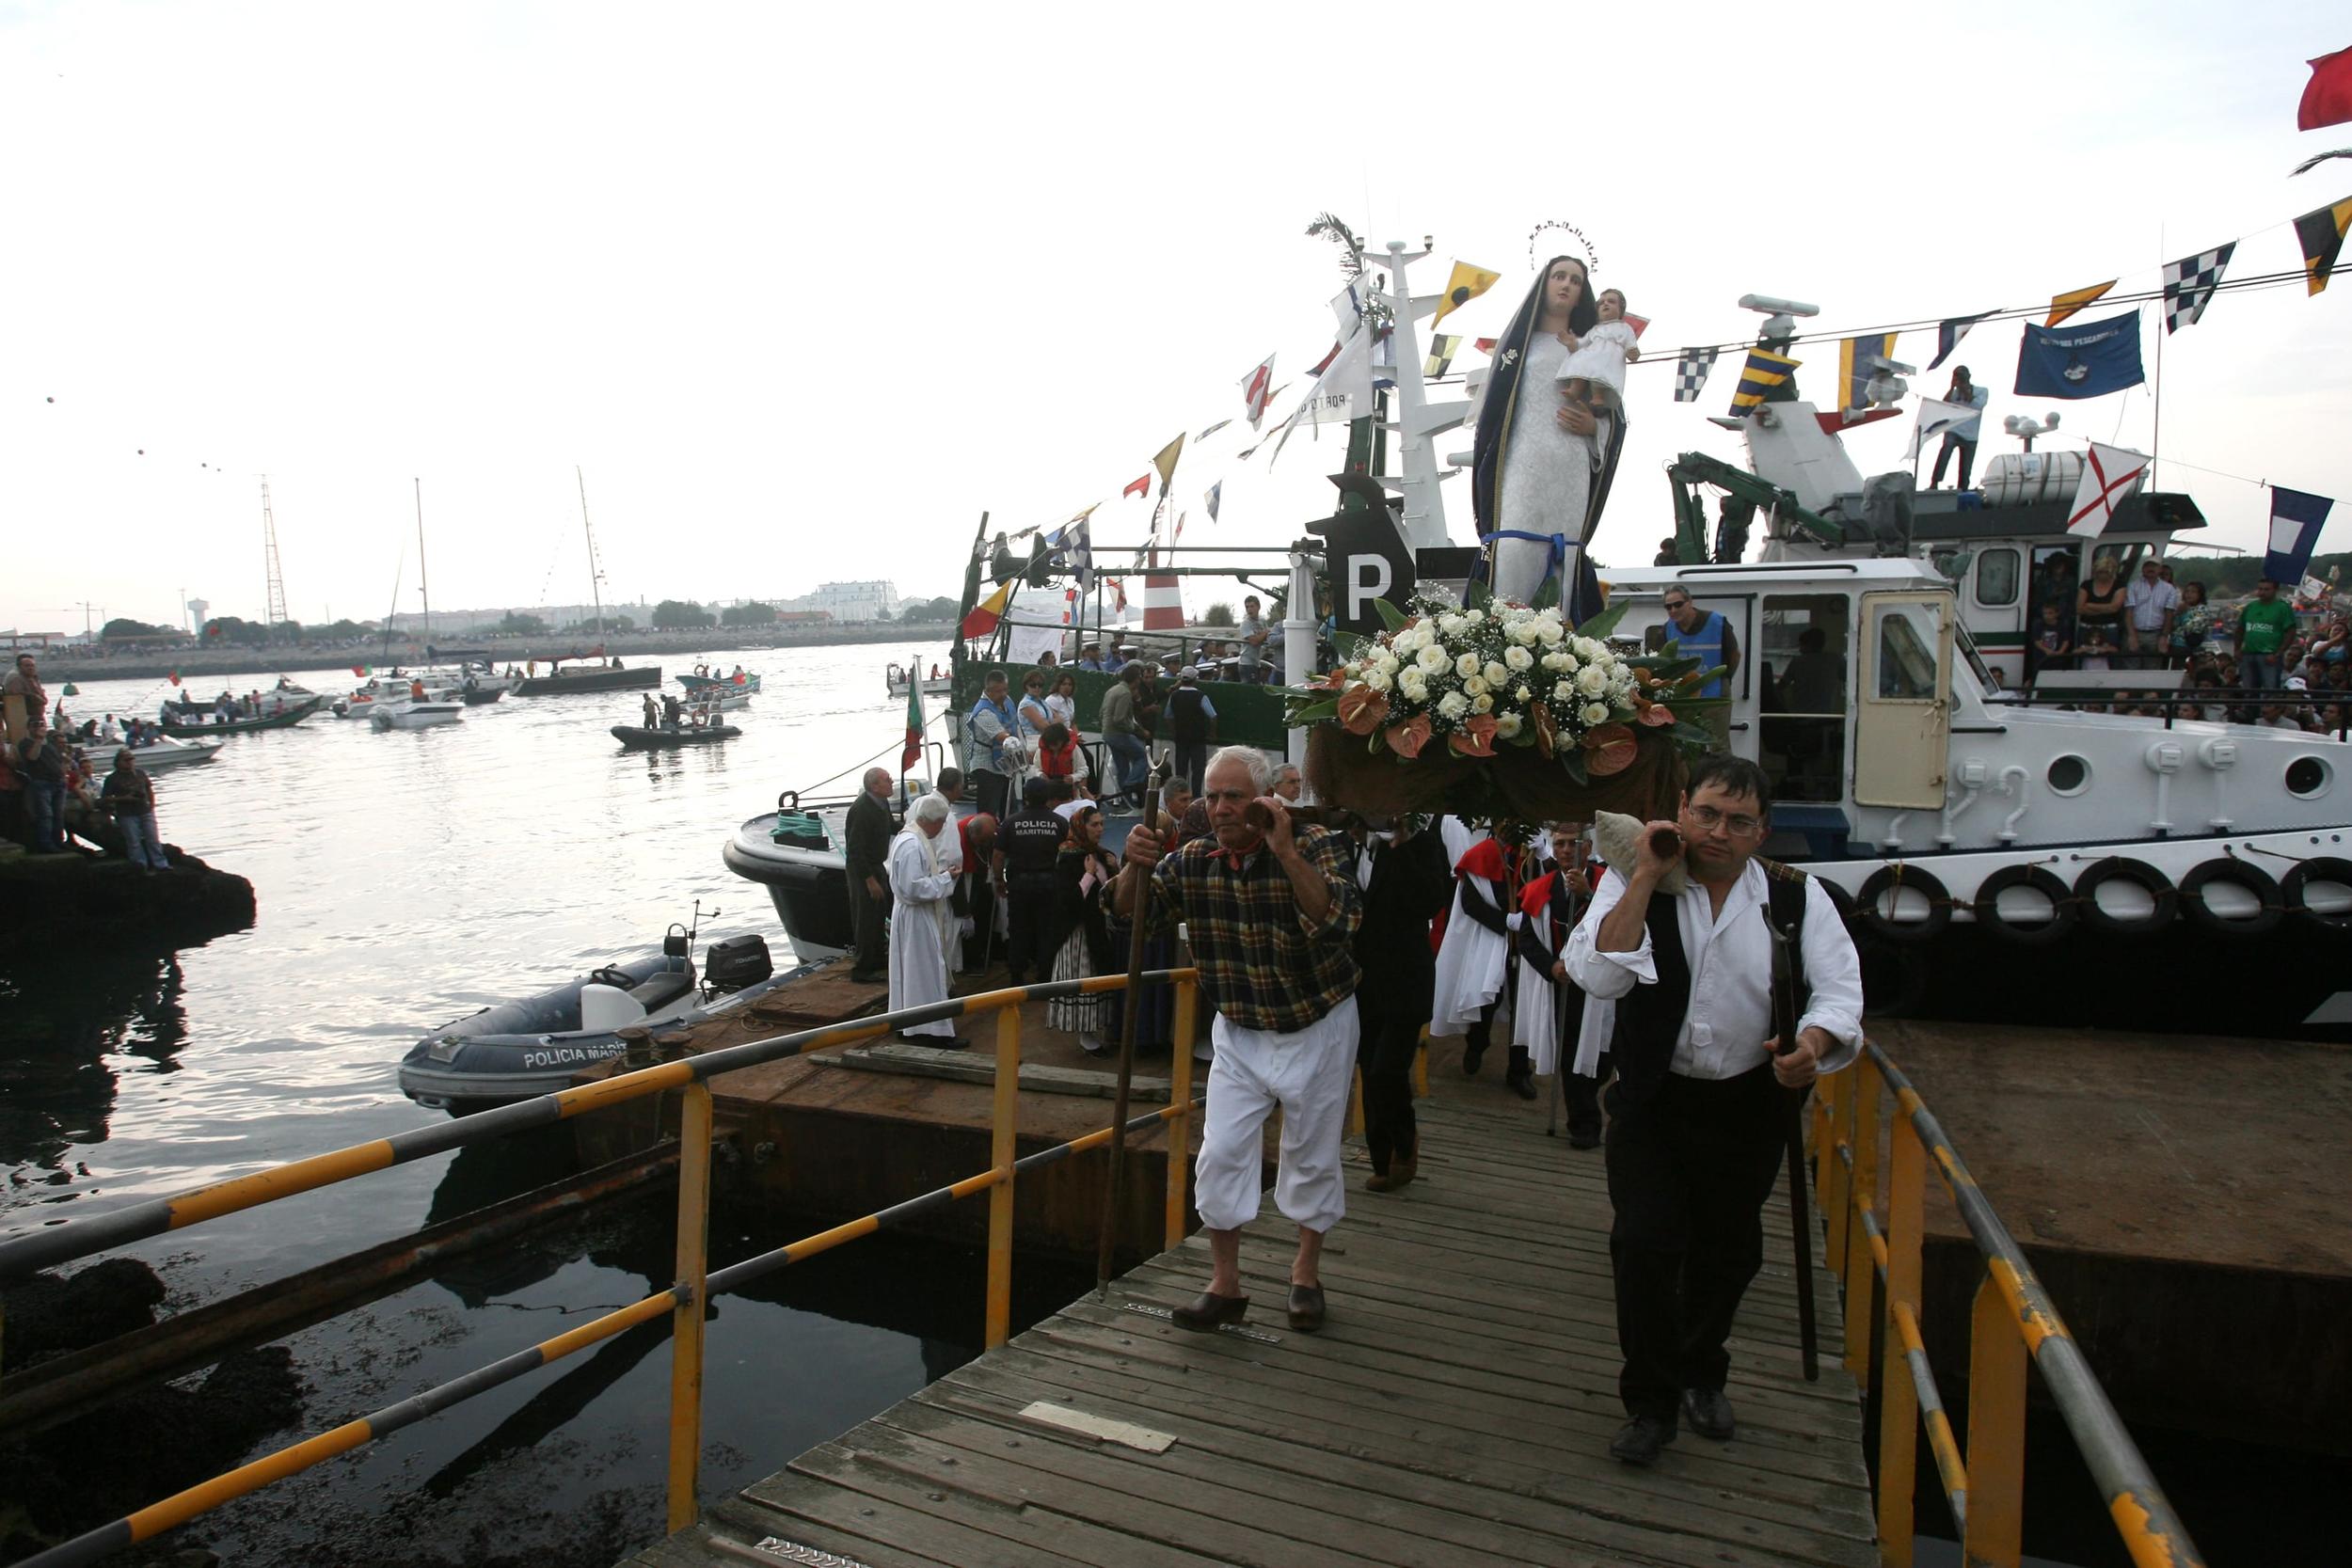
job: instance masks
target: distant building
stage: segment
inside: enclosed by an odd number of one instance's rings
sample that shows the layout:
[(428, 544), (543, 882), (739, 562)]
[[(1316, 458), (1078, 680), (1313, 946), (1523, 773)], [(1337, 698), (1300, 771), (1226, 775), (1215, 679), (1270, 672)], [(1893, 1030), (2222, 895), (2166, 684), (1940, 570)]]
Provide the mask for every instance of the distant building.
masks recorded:
[(782, 610), (777, 612), (775, 619), (777, 626), (818, 626), (830, 624), (834, 618), (829, 611), (817, 610)]
[(872, 622), (882, 619), (886, 614), (895, 617), (902, 602), (893, 582), (881, 579), (825, 583), (810, 594), (776, 602), (779, 611), (821, 611), (840, 623)]

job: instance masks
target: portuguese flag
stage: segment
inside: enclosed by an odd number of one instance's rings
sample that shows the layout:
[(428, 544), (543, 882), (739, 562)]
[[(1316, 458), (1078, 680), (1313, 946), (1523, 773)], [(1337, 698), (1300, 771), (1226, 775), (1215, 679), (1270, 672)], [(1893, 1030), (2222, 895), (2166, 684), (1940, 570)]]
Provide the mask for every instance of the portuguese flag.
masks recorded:
[(901, 776), (913, 768), (921, 758), (926, 722), (922, 703), (922, 683), (920, 666), (910, 666), (907, 724), (900, 768)]

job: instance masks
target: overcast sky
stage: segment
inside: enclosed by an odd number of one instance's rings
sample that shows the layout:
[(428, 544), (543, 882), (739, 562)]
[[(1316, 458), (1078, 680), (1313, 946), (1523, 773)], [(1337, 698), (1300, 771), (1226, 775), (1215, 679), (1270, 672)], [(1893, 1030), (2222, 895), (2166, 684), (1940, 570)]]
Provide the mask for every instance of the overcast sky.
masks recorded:
[[(416, 608), (411, 478), (421, 478), (437, 605), (570, 603), (587, 596), (573, 464), (581, 465), (613, 598), (787, 596), (830, 578), (889, 576), (905, 594), (954, 593), (973, 527), (1053, 523), (1139, 475), (1168, 437), (1239, 412), (1238, 380), (1269, 351), (1290, 382), (1329, 346), (1333, 250), (1301, 230), (1327, 207), (1375, 240), (1436, 238), (1423, 290), (1458, 256), (1504, 274), (1449, 330), (1497, 331), (1530, 280), (1527, 230), (1545, 218), (1578, 223), (1649, 327), (1647, 352), (1753, 336), (1736, 297), (1751, 290), (1820, 303), (1826, 328), (2020, 306), (2111, 276), (2145, 287), (2163, 260), (2243, 236), (2233, 274), (2296, 266), (2291, 217), (2352, 192), (2352, 160), (2289, 180), (2299, 157), (2352, 141), (2352, 126), (2299, 135), (2293, 123), (2309, 57), (2352, 43), (2341, 6), (2280, 4), (2042, 7), (1016, 7), (0, 6), (0, 295), (9, 318), (0, 359), (0, 626), (79, 630), (80, 609), (169, 622), (184, 589), (227, 614), (262, 611), (259, 475), (268, 474), (293, 614), (380, 616), (405, 551), (404, 610)], [(2344, 498), (2322, 548), (2352, 539), (2352, 275), (2315, 299), (2296, 288), (2225, 295), (2165, 347), (2162, 484), (2196, 494), (2219, 543), (2260, 547), (2267, 480)], [(1240, 424), (1190, 454), (1177, 484), (1190, 542), (1279, 543), (1326, 509), (1336, 436), (1239, 465)], [(1635, 371), (1628, 450), (1597, 546), (1601, 559), (1643, 562), (1671, 522), (1661, 464), (1693, 447), (1738, 458), (1738, 438), (1705, 422), (1731, 394), (1727, 362), (1697, 405), (1674, 405), (1662, 369)], [(1980, 460), (2007, 449), (2001, 416), (2053, 406), (2010, 396), (2018, 327), (1983, 327), (1960, 356), (1994, 391)], [(2146, 390), (2064, 407), (2063, 434), (2147, 446), (2153, 404)], [(1907, 420), (1853, 437), (1865, 472), (1898, 465)], [(1148, 511), (1136, 501), (1099, 513), (1098, 539), (1138, 541)], [(1831, 396), (1836, 346), (1799, 349), (1808, 396)], [(1466, 479), (1445, 487), (1455, 538), (1470, 536)], [(1222, 476), (1223, 522), (1211, 531), (1199, 495)], [(1897, 349), (1924, 366), (1931, 334)]]

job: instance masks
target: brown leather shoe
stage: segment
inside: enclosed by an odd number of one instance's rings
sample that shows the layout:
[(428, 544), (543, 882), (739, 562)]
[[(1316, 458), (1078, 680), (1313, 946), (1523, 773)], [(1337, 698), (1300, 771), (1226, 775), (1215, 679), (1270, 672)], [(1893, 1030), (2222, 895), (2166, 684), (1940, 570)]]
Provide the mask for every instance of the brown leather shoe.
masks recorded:
[(1315, 1332), (1325, 1325), (1327, 1314), (1325, 1292), (1320, 1286), (1307, 1286), (1294, 1284), (1290, 1290), (1287, 1306), (1289, 1327), (1297, 1332)]
[(1400, 1189), (1412, 1183), (1417, 1179), (1417, 1160), (1412, 1158), (1391, 1158), (1390, 1172), (1391, 1190)]
[(1178, 1326), (1195, 1332), (1214, 1332), (1224, 1323), (1236, 1323), (1243, 1321), (1248, 1305), (1248, 1296), (1224, 1296), (1204, 1291), (1192, 1304), (1173, 1309), (1170, 1320)]

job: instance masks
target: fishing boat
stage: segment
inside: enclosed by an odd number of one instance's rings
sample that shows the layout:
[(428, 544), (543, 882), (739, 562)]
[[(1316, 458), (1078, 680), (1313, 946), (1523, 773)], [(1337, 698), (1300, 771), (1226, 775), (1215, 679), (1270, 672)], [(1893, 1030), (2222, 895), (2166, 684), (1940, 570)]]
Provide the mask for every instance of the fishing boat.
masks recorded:
[(621, 1031), (654, 1026), (681, 1029), (718, 1017), (806, 974), (806, 964), (776, 976), (765, 942), (755, 934), (711, 944), (700, 977), (691, 960), (690, 935), (675, 927), (660, 953), (607, 965), (548, 990), (482, 1009), (428, 1034), (405, 1053), (396, 1075), (402, 1092), (421, 1105), (459, 1116), (563, 1089), (580, 1069), (620, 1055), (628, 1047)]
[(346, 694), (337, 697), (329, 705), (329, 709), (339, 720), (366, 721), (376, 706), (388, 704), (403, 704), (415, 700), (415, 687), (421, 683), (428, 701), (437, 703), (460, 701), (460, 689), (434, 672), (407, 673), (395, 669), (391, 673), (370, 678)]
[(657, 750), (717, 744), (739, 736), (741, 732), (735, 724), (709, 723), (701, 725), (688, 724), (674, 728), (666, 726), (613, 725), (610, 732), (627, 750)]
[(212, 762), (223, 748), (224, 742), (212, 740), (176, 739), (167, 735), (155, 736), (142, 744), (127, 745), (140, 768), (151, 773)]
[(724, 676), (701, 673), (682, 673), (675, 678), (690, 695), (717, 694), (755, 694), (761, 689), (761, 676), (756, 673), (743, 672), (739, 669), (734, 674)]
[[(909, 690), (910, 673), (920, 668), (919, 664), (903, 667), (892, 662), (886, 668), (886, 689), (889, 696), (895, 699), (905, 700)], [(952, 676), (935, 673), (921, 680), (921, 689), (925, 696), (938, 696), (949, 694), (953, 686)]]
[(261, 716), (220, 719), (216, 705), (165, 704), (159, 724), (166, 736), (175, 737), (217, 737), (230, 735), (294, 727), (318, 711), (322, 700), (315, 696), (293, 705), (269, 706)]
[[(542, 677), (531, 673), (513, 687), (516, 696), (539, 696), (659, 688), (663, 680), (660, 665), (626, 669), (617, 657), (608, 657), (601, 643), (583, 654), (578, 651), (543, 660), (550, 665), (550, 674)], [(584, 490), (584, 477), (576, 466), (597, 635), (600, 639), (605, 631), (601, 605), (601, 572)], [(566, 659), (579, 666), (571, 670), (562, 668)]]
[(520, 683), (520, 674), (500, 673), (495, 653), (486, 649), (440, 649), (427, 643), (427, 658), (437, 664), (446, 662), (455, 666), (453, 673), (444, 674), (430, 669), (423, 673), (429, 684), (433, 684), (437, 676), (467, 706), (485, 705), (496, 703)]
[(410, 699), (378, 701), (367, 709), (367, 720), (376, 732), (421, 729), (462, 721), (466, 705), (455, 700)]

